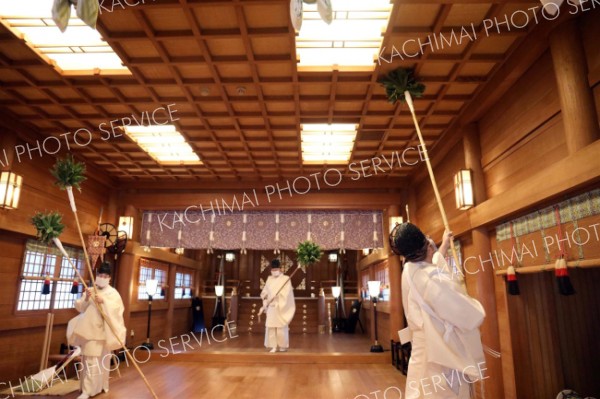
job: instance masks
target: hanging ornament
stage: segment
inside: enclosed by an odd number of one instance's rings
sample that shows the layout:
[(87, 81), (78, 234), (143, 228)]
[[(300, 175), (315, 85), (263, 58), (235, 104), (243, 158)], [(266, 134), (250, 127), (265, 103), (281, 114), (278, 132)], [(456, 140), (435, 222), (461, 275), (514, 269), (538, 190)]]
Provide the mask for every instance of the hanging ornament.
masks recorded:
[(302, 25), (303, 7), (302, 0), (290, 0), (290, 11), (291, 21), (293, 26), (296, 31), (300, 31)]
[(71, 294), (78, 294), (79, 292), (79, 284), (77, 280), (74, 280), (72, 286), (71, 290)]
[(166, 292), (164, 284), (163, 286), (161, 286), (160, 296), (163, 297), (167, 296), (166, 295)]
[(563, 240), (562, 224), (558, 204), (555, 207), (555, 219), (557, 226), (559, 253), (558, 258), (555, 263), (555, 274), (560, 294), (566, 296), (575, 294), (575, 291), (572, 285), (569, 277), (565, 258), (567, 254), (566, 248), (561, 243)]
[(333, 19), (332, 5), (331, 0), (317, 0), (317, 9), (320, 16), (322, 20), (328, 24), (332, 24), (331, 23)]
[(44, 281), (42, 289), (42, 295), (46, 295), (50, 294), (50, 287), (51, 281), (49, 277), (47, 275)]
[(510, 295), (519, 295), (520, 293), (518, 282), (515, 271), (514, 267), (512, 265), (507, 268), (507, 273), (506, 278), (508, 286), (508, 291)]
[(247, 254), (246, 245), (246, 241), (247, 239), (246, 232), (247, 216), (244, 212), (243, 217), (243, 224), (242, 239), (242, 243), (240, 253), (244, 255)]
[(275, 215), (275, 224), (276, 228), (275, 235), (275, 245), (274, 254), (278, 255), (279, 253), (280, 255), (279, 242), (280, 238), (279, 237), (279, 215), (278, 211)]

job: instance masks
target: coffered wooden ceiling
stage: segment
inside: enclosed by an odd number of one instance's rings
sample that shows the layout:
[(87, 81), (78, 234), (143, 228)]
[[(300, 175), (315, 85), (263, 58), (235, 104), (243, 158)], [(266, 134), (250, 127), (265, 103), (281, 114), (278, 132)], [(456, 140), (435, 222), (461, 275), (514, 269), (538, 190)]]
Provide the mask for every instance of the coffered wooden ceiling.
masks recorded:
[[(42, 60), (21, 40), (0, 25), (0, 120), (10, 121), (11, 132), (28, 131), (44, 137), (87, 128), (97, 133), (90, 145), (72, 150), (80, 157), (120, 182), (189, 182), (278, 180), (304, 176), (324, 170), (326, 166), (302, 166), (300, 127), (301, 123), (357, 123), (358, 131), (351, 162), (372, 158), (417, 145), (415, 130), (405, 104), (390, 105), (376, 79), (397, 67), (414, 67), (417, 75), (427, 86), (424, 96), (416, 101), (419, 120), (428, 145), (433, 148), (441, 136), (527, 33), (527, 29), (504, 28), (500, 34), (484, 34), (482, 20), (506, 15), (538, 5), (536, 1), (430, 0), (395, 0), (390, 23), (384, 34), (382, 57), (389, 61), (393, 45), (398, 47), (408, 40), (460, 29), (473, 23), (479, 38), (432, 51), (425, 50), (422, 56), (377, 63), (373, 72), (298, 72), (295, 45), (295, 34), (290, 21), (288, 0), (159, 0), (132, 7), (115, 7), (113, 12), (103, 12), (99, 19), (98, 30), (133, 73), (128, 76), (63, 76)], [(147, 111), (172, 103), (180, 119), (176, 124), (203, 161), (203, 166), (162, 166), (126, 137), (102, 141), (98, 124)], [(397, 181), (411, 173), (412, 168), (406, 165), (380, 177)], [(406, 161), (412, 162), (417, 156), (415, 151)]]

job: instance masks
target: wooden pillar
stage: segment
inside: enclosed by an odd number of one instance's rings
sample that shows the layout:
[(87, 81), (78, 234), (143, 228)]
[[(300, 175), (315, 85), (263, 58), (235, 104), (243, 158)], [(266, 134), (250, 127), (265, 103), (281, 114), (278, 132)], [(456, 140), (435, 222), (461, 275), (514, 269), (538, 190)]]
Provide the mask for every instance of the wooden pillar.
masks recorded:
[(388, 254), (388, 261), (390, 285), (390, 319), (390, 327), (389, 325), (390, 337), (387, 339), (393, 339), (394, 341), (398, 341), (398, 331), (404, 327), (404, 317), (402, 301), (401, 286), (401, 269), (399, 257), (392, 252), (389, 243), (389, 233), (391, 228), (389, 225), (389, 217), (394, 216), (399, 216), (401, 213), (400, 209), (398, 205), (393, 205), (388, 208), (388, 220), (383, 222), (385, 227), (386, 225), (384, 248)]
[(165, 331), (164, 332), (166, 337), (171, 337), (173, 333), (174, 311), (175, 308), (174, 291), (176, 279), (177, 265), (173, 264), (170, 264), (167, 279), (167, 284), (168, 288), (166, 290), (167, 299), (168, 306), (167, 310)]
[(578, 19), (570, 19), (554, 29), (550, 35), (550, 45), (560, 100), (567, 148), (570, 155), (599, 138), (599, 129), (593, 94), (588, 82), (588, 72), (586, 58), (581, 36), (578, 25)]
[[(127, 252), (120, 255), (119, 265), (117, 272), (118, 274), (116, 288), (122, 298), (124, 306), (124, 321), (125, 325), (128, 329), (128, 337), (131, 330), (130, 322), (131, 310), (131, 304), (133, 300), (133, 288), (136, 259), (136, 255)], [(131, 345), (134, 343), (130, 342), (128, 343)], [(137, 334), (141, 334), (138, 330)]]
[(120, 216), (130, 216), (134, 218), (133, 222), (132, 237), (129, 238), (133, 241), (140, 242), (140, 236), (141, 218), (139, 217), (137, 209), (131, 205), (127, 205), (124, 210), (123, 215), (117, 215)]
[[(499, 351), (500, 345), (497, 310), (494, 283), (494, 269), (490, 267), (470, 267), (465, 276), (467, 287), (470, 294), (482, 303), (486, 313), (486, 317), (481, 327), (482, 341), (484, 345)], [(475, 204), (479, 204), (487, 199), (483, 172), (481, 164), (481, 152), (478, 129), (476, 125), (472, 124), (464, 128), (463, 144), (465, 157), (465, 166), (473, 172), (473, 187)], [(502, 360), (489, 356), (486, 352), (486, 376), (490, 377), (484, 380), (486, 396), (492, 398), (504, 398), (504, 388), (502, 366)], [(475, 257), (486, 258), (491, 252), (490, 240), (487, 229), (480, 227), (472, 230), (472, 250)], [(502, 355), (504, 356), (506, 348), (502, 348)]]

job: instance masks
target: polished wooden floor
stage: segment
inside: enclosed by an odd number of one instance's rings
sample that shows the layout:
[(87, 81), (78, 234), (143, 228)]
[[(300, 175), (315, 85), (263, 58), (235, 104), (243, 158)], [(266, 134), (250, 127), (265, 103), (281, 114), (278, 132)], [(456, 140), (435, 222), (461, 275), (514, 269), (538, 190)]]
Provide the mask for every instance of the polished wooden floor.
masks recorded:
[[(167, 399), (214, 399), (239, 399), (324, 399), (383, 398), (383, 393), (387, 389), (386, 399), (400, 399), (399, 389), (403, 391), (406, 378), (391, 365), (390, 353), (369, 354), (370, 342), (363, 336), (335, 335), (291, 335), (290, 340), (290, 351), (286, 353), (267, 354), (262, 345), (262, 336), (253, 335), (232, 339), (228, 342), (216, 343), (197, 349), (196, 355), (220, 354), (209, 362), (181, 360), (186, 354), (170, 355), (161, 359), (155, 356), (141, 367), (159, 397)], [(152, 398), (134, 368), (121, 364), (121, 378), (112, 373), (110, 393), (96, 397), (104, 399), (128, 398), (139, 399)], [(276, 359), (298, 355), (326, 358), (336, 352), (338, 361), (324, 362), (318, 361), (309, 363), (292, 361), (280, 363)], [(236, 362), (231, 360), (247, 353), (260, 356), (258, 361)], [(377, 365), (356, 356), (363, 353), (377, 357)], [(74, 399), (79, 393), (73, 393), (63, 398)]]

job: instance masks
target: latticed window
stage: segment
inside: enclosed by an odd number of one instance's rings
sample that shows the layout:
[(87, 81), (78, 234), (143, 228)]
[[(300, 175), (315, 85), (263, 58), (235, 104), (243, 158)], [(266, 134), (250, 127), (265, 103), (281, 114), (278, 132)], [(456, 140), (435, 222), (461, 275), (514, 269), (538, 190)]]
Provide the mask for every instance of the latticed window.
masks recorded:
[(174, 294), (174, 299), (187, 299), (192, 297), (192, 285), (193, 281), (191, 272), (176, 272), (176, 278)]
[(168, 270), (169, 264), (142, 258), (140, 260), (140, 264), (138, 286), (138, 300), (148, 300), (149, 298), (146, 289), (146, 280), (154, 279), (158, 281), (158, 287), (157, 292), (153, 297), (153, 299), (163, 299), (165, 298), (162, 287), (166, 286), (167, 282)]
[[(76, 274), (66, 258), (53, 246), (47, 246), (35, 240), (27, 240), (23, 259), (22, 274), (17, 305), (17, 311), (45, 310), (56, 309), (68, 309), (74, 307), (74, 302), (81, 294), (80, 285), (77, 294), (72, 294), (71, 291)], [(64, 247), (74, 264), (82, 275), (84, 271), (84, 255), (82, 250), (66, 246)], [(46, 277), (50, 278), (50, 293), (46, 295), (41, 294)]]

